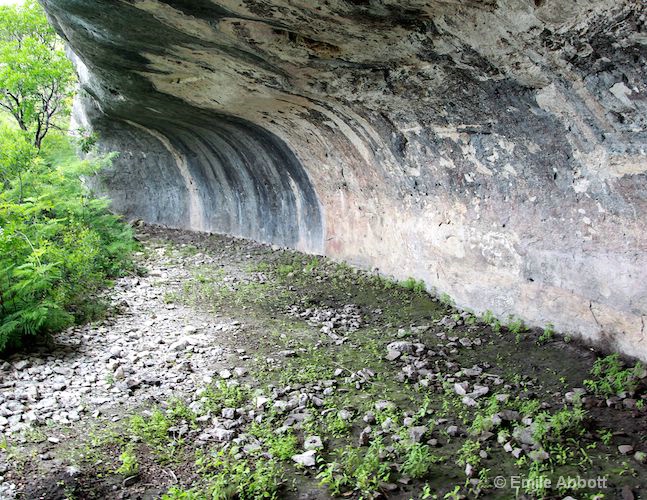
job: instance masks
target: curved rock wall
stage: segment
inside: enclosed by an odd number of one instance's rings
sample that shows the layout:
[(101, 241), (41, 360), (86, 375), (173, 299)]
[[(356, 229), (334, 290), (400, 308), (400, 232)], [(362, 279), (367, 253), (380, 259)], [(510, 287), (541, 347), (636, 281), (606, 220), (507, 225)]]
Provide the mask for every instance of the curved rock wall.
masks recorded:
[(647, 189), (647, 63), (646, 4), (641, 0), (337, 0), (316, 2), (299, 0), (123, 0), (119, 1), (41, 0), (76, 55), (86, 94), (77, 107), (82, 120), (99, 130), (105, 148), (122, 152), (105, 182), (118, 210), (153, 222), (238, 235), (327, 255), (402, 278), (413, 276), (454, 297), (458, 305), (521, 317), (534, 326), (553, 322), (556, 328), (647, 360), (644, 321), (647, 314)]

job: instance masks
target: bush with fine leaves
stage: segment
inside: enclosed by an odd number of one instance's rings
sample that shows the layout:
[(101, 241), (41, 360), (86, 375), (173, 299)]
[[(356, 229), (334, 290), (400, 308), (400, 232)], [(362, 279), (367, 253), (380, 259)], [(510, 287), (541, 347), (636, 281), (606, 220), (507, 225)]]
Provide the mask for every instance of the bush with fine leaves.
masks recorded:
[(57, 331), (76, 322), (91, 320), (102, 312), (96, 295), (110, 278), (120, 275), (131, 266), (129, 258), (134, 246), (131, 229), (108, 211), (106, 200), (93, 197), (81, 179), (95, 174), (110, 158), (92, 162), (78, 160), (64, 136), (51, 136), (39, 153), (22, 131), (3, 125), (0, 135), (0, 352), (20, 346), (40, 335)]

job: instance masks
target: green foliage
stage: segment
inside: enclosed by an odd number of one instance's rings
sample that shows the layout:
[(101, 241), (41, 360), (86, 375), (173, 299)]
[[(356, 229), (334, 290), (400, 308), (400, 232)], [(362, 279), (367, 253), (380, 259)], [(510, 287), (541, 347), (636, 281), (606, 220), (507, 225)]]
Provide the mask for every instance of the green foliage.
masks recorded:
[(401, 282), (400, 285), (403, 289), (409, 290), (415, 293), (420, 294), (424, 293), (426, 290), (426, 286), (424, 281), (420, 280), (419, 281), (412, 277), (409, 278)]
[(348, 420), (343, 419), (337, 411), (333, 410), (325, 414), (323, 419), (325, 424), (326, 429), (332, 436), (337, 437), (342, 437), (346, 435), (351, 431), (352, 427), (352, 423)]
[[(64, 134), (47, 134), (55, 124), (65, 126), (61, 121), (72, 94), (75, 76), (71, 62), (65, 56), (61, 42), (48, 24), (43, 10), (35, 0), (28, 0), (19, 6), (0, 6), (0, 111), (5, 111), (0, 116), (0, 352), (19, 347), (35, 336), (52, 333), (74, 323), (95, 319), (104, 313), (105, 307), (96, 298), (101, 287), (130, 267), (129, 256), (134, 247), (131, 230), (108, 212), (108, 201), (93, 198), (80, 178), (93, 175), (110, 161), (110, 157), (94, 162), (80, 162)], [(13, 120), (15, 129), (8, 125), (8, 119)]]
[[(259, 458), (252, 461), (239, 457), (237, 447), (200, 456), (196, 462), (201, 474), (208, 484), (206, 491), (206, 498), (219, 499), (237, 499), (241, 500), (254, 499), (277, 499), (281, 487), (285, 481), (283, 470), (276, 461)], [(178, 498), (203, 498), (202, 497), (175, 497)]]
[(415, 479), (419, 479), (427, 476), (433, 464), (440, 462), (442, 459), (432, 454), (429, 446), (416, 443), (407, 450), (406, 458), (402, 466), (401, 472)]
[[(131, 267), (129, 257), (135, 246), (131, 230), (107, 211), (107, 200), (93, 198), (81, 181), (81, 176), (92, 175), (110, 161), (92, 162), (75, 160), (64, 137), (46, 147), (39, 153), (25, 139), (24, 133), (5, 126), (0, 137), (0, 177), (2, 181), (0, 196), (0, 351), (18, 347), (33, 336), (55, 332), (71, 324), (94, 319), (103, 309), (95, 296), (110, 278), (118, 276)], [(54, 163), (54, 157), (67, 148), (64, 163)]]
[(196, 489), (191, 489), (187, 490), (177, 487), (171, 487), (167, 493), (162, 496), (162, 500), (207, 500), (207, 496), (200, 492)]
[(37, 151), (28, 140), (26, 134), (13, 128), (6, 123), (0, 122), (0, 180), (3, 190), (11, 189), (12, 185), (16, 183), (20, 201), (22, 198), (22, 193), (23, 171), (34, 166), (36, 162), (37, 155)]
[(131, 418), (130, 423), (130, 430), (132, 434), (148, 444), (155, 446), (164, 446), (168, 438), (168, 433), (169, 429), (172, 425), (172, 421), (159, 409), (154, 409), (149, 418), (141, 415), (136, 415)]
[(338, 495), (350, 489), (355, 489), (363, 495), (373, 495), (378, 491), (381, 483), (389, 482), (391, 472), (388, 462), (381, 458), (385, 451), (383, 442), (379, 439), (375, 439), (365, 454), (358, 448), (347, 446), (337, 453), (338, 460), (325, 465), (317, 477), (323, 485), (327, 486), (333, 495)]
[(600, 439), (600, 440), (603, 444), (608, 446), (611, 442), (613, 437), (613, 431), (609, 429), (601, 429), (599, 430), (598, 431), (598, 435)]
[(457, 461), (458, 465), (464, 466), (468, 464), (474, 467), (476, 467), (480, 464), (481, 460), (479, 453), (480, 451), (480, 443), (475, 440), (466, 440), (458, 452), (458, 456)]
[(541, 405), (541, 401), (534, 399), (521, 399), (517, 398), (514, 402), (518, 402), (518, 410), (522, 416), (526, 417), (530, 417), (534, 415), (540, 409)]
[(296, 435), (290, 431), (280, 435), (275, 433), (276, 427), (275, 422), (270, 417), (261, 424), (255, 423), (248, 432), (259, 439), (263, 442), (264, 447), (271, 456), (279, 460), (288, 460), (294, 455), (298, 453), (298, 440)]
[(545, 466), (539, 462), (533, 462), (530, 467), (527, 477), (527, 481), (523, 482), (525, 492), (532, 495), (537, 498), (544, 498), (547, 492), (547, 477), (545, 473)]
[(462, 486), (456, 485), (452, 491), (450, 491), (444, 495), (443, 499), (448, 500), (458, 500), (464, 497), (460, 494), (461, 487)]
[(210, 411), (214, 414), (220, 414), (223, 408), (237, 408), (241, 406), (249, 399), (250, 395), (249, 388), (234, 384), (229, 384), (223, 380), (213, 384), (206, 388), (202, 395), (205, 410)]
[(522, 334), (527, 331), (524, 321), (518, 318), (514, 318), (511, 316), (507, 325), (508, 330), (515, 336), (515, 340), (518, 344), (522, 339)]
[(313, 257), (306, 265), (304, 268), (304, 272), (311, 273), (320, 265), (320, 261), (318, 257)]
[(139, 472), (139, 463), (136, 455), (132, 446), (128, 446), (120, 455), (119, 460), (121, 461), (121, 465), (117, 470), (116, 468), (116, 473), (129, 477), (137, 475)]
[(49, 26), (44, 11), (35, 0), (27, 0), (24, 4), (15, 6), (0, 6), (0, 107), (9, 113), (15, 120), (18, 125), (29, 137), (32, 144), (37, 148), (41, 147), (42, 141), (54, 124), (57, 116), (65, 111), (74, 88), (75, 74), (72, 64), (66, 57), (63, 47), (54, 30)]
[(286, 264), (282, 264), (284, 265), (279, 265), (277, 269), (276, 270), (277, 274), (282, 278), (287, 278), (287, 277), (295, 272), (295, 267), (294, 265)]
[(534, 418), (533, 425), (533, 438), (539, 443), (546, 447), (552, 443), (560, 443), (567, 437), (571, 435), (578, 435), (582, 430), (581, 425), (587, 413), (580, 407), (570, 409), (565, 407), (553, 414), (546, 412), (541, 412)]
[(151, 447), (157, 456), (161, 463), (165, 463), (173, 461), (184, 442), (181, 438), (176, 438), (171, 431), (175, 423), (181, 419), (171, 413), (165, 414), (162, 410), (155, 408), (149, 416), (137, 415), (131, 417), (129, 424), (129, 430), (131, 435)]
[(99, 138), (97, 133), (92, 131), (88, 131), (86, 128), (81, 127), (76, 130), (76, 142), (79, 148), (83, 153), (87, 154), (91, 152), (94, 148)]
[(439, 298), (439, 301), (443, 304), (447, 305), (448, 306), (454, 306), (454, 301), (450, 295), (446, 293), (442, 293)]
[(297, 446), (298, 444), (298, 438), (292, 433), (287, 433), (280, 436), (275, 436), (265, 443), (268, 445), (268, 452), (274, 457), (280, 460), (285, 460), (289, 459), (298, 452)]
[(631, 394), (635, 392), (644, 369), (641, 363), (637, 363), (633, 368), (625, 368), (619, 358), (618, 354), (613, 354), (606, 357), (602, 358), (596, 360), (590, 373), (593, 379), (584, 380), (584, 385), (590, 390), (599, 396), (608, 397), (624, 392)]
[(547, 324), (538, 340), (538, 344), (543, 344), (549, 341), (553, 338), (555, 334), (554, 325), (550, 323), (548, 324)]
[(487, 310), (482, 316), (481, 321), (485, 324), (490, 326), (493, 332), (498, 333), (501, 329), (501, 325), (500, 321), (496, 318), (494, 314), (491, 310)]
[(196, 419), (196, 415), (183, 400), (178, 398), (175, 398), (170, 401), (168, 412), (169, 416), (175, 421), (183, 421), (192, 425), (195, 425)]

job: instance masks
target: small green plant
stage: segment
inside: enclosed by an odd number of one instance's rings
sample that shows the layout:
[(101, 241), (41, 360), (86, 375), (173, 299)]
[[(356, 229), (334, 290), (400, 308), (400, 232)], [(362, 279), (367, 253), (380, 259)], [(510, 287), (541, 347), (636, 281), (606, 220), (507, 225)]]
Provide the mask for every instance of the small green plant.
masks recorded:
[(269, 418), (261, 424), (255, 423), (250, 429), (248, 433), (258, 438), (263, 442), (264, 448), (272, 457), (281, 460), (288, 460), (294, 455), (298, 453), (298, 440), (296, 436), (293, 432), (288, 432), (278, 435), (275, 432), (275, 428), (273, 419)]
[(175, 436), (171, 429), (177, 420), (172, 415), (168, 415), (159, 409), (154, 409), (148, 418), (142, 415), (136, 415), (131, 418), (129, 424), (129, 430), (132, 435), (147, 444), (152, 448), (160, 462), (165, 463), (173, 461), (184, 442), (182, 438)]
[(333, 410), (325, 414), (323, 420), (327, 430), (332, 436), (337, 437), (342, 437), (348, 434), (352, 428), (352, 423), (348, 420), (343, 419), (338, 412)]
[(385, 453), (383, 441), (378, 438), (373, 441), (365, 453), (360, 449), (348, 446), (337, 453), (338, 460), (324, 465), (318, 477), (322, 485), (327, 486), (333, 495), (337, 495), (354, 488), (363, 496), (372, 496), (379, 491), (380, 485), (389, 481), (391, 474), (389, 463), (381, 458)]
[(303, 270), (307, 273), (310, 273), (314, 271), (320, 264), (319, 258), (317, 257), (313, 257), (306, 265)]
[(203, 454), (195, 461), (200, 473), (207, 484), (205, 498), (222, 499), (236, 498), (243, 499), (254, 499), (261, 498), (273, 500), (279, 498), (279, 492), (285, 481), (283, 470), (275, 460), (257, 457), (253, 460), (248, 460), (240, 457), (238, 448), (234, 447), (229, 450), (221, 450), (217, 452)]
[(188, 490), (177, 487), (171, 487), (167, 493), (162, 496), (162, 500), (206, 500), (207, 497), (196, 489), (188, 489)]
[(490, 475), (490, 469), (485, 468), (481, 468), (479, 472), (479, 489), (483, 489), (488, 488), (492, 486)]
[(120, 454), (119, 459), (121, 463), (120, 467), (116, 469), (115, 473), (123, 475), (127, 477), (136, 476), (139, 472), (139, 463), (133, 447), (133, 445), (129, 446)]
[(274, 457), (280, 460), (287, 460), (297, 453), (298, 439), (293, 433), (288, 433), (277, 437), (269, 442), (268, 452)]
[(443, 497), (444, 500), (459, 500), (462, 498), (460, 494), (461, 488), (462, 487), (458, 485), (456, 486), (455, 486), (453, 490), (445, 494)]
[(470, 313), (464, 319), (465, 324), (468, 325), (473, 325), (477, 324), (478, 320), (478, 319), (475, 315)]
[(421, 280), (417, 280), (412, 277), (410, 277), (400, 283), (400, 286), (405, 289), (413, 292), (417, 294), (421, 294), (426, 291), (426, 287), (425, 282)]
[(184, 421), (192, 426), (195, 426), (196, 419), (196, 415), (189, 407), (186, 402), (178, 398), (173, 398), (169, 403), (168, 413), (170, 418), (175, 421)]
[(47, 440), (47, 436), (43, 430), (38, 428), (31, 427), (26, 429), (21, 433), (21, 437), (27, 442), (32, 443), (38, 443), (43, 442)]
[(539, 498), (544, 498), (547, 490), (548, 478), (545, 473), (546, 469), (546, 466), (539, 462), (532, 462), (527, 476), (527, 480), (523, 484), (525, 485), (524, 490), (527, 493)]
[(175, 303), (179, 302), (180, 300), (179, 294), (175, 292), (170, 292), (168, 291), (164, 293), (163, 298), (164, 303), (168, 304)]
[(496, 319), (492, 311), (487, 309), (481, 318), (481, 319), (483, 323), (489, 325)]
[(481, 458), (479, 454), (481, 447), (479, 442), (475, 440), (469, 440), (469, 439), (464, 442), (462, 446), (458, 452), (457, 464), (463, 466), (468, 464), (476, 468), (481, 463)]
[(641, 363), (637, 363), (633, 368), (625, 368), (620, 359), (618, 354), (613, 354), (596, 360), (590, 372), (592, 379), (588, 379), (584, 381), (585, 387), (599, 396), (607, 397), (623, 393), (633, 394), (637, 387), (641, 376), (644, 369)]
[(500, 332), (501, 328), (501, 324), (499, 320), (495, 316), (491, 310), (487, 310), (482, 317), (481, 320), (484, 324), (489, 325), (494, 333)]
[(446, 293), (442, 293), (439, 298), (440, 303), (452, 307), (454, 306), (454, 301), (450, 295)]
[(279, 265), (276, 270), (276, 273), (282, 278), (287, 278), (287, 277), (295, 272), (295, 266), (293, 265)]
[(395, 288), (398, 286), (398, 282), (391, 278), (385, 276), (375, 275), (374, 279), (377, 285), (385, 290), (390, 290)]
[(540, 345), (546, 343), (551, 340), (554, 337), (555, 333), (554, 326), (550, 323), (548, 323), (544, 329), (542, 334), (538, 339), (538, 344)]
[(149, 417), (138, 415), (131, 417), (130, 424), (130, 429), (131, 433), (146, 442), (155, 445), (164, 444), (168, 436), (168, 431), (172, 423), (161, 410), (155, 408)]
[(586, 412), (580, 407), (576, 407), (571, 409), (567, 408), (562, 409), (553, 414), (546, 412), (541, 412), (534, 417), (533, 426), (533, 438), (545, 447), (547, 447), (552, 443), (558, 443), (570, 436), (578, 436), (585, 431), (581, 426), (586, 416)]
[(223, 408), (237, 408), (250, 399), (251, 395), (248, 387), (235, 384), (229, 384), (225, 381), (219, 381), (218, 383), (210, 385), (202, 394), (202, 398), (204, 401), (204, 408), (209, 411), (215, 414), (220, 414)]
[(433, 465), (441, 461), (442, 459), (431, 453), (429, 446), (416, 443), (408, 449), (405, 460), (402, 466), (401, 471), (405, 474), (415, 479), (420, 479), (427, 476)]
[(523, 333), (527, 330), (523, 320), (516, 318), (511, 317), (507, 325), (508, 330), (515, 336), (515, 340), (518, 344), (521, 342)]
[(539, 400), (533, 399), (526, 400), (517, 398), (515, 401), (518, 405), (518, 409), (521, 415), (525, 417), (529, 417), (534, 416), (538, 412), (541, 407), (541, 403)]

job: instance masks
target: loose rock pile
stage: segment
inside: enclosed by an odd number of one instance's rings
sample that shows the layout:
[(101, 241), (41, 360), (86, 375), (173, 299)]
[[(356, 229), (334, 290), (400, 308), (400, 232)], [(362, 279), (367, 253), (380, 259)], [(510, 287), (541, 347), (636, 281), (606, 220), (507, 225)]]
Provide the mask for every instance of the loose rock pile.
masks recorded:
[(242, 328), (239, 322), (225, 320), (216, 323), (213, 316), (203, 315), (182, 305), (165, 303), (165, 290), (180, 286), (191, 268), (205, 261), (205, 256), (183, 257), (183, 265), (167, 266), (164, 257), (148, 262), (150, 273), (144, 277), (127, 277), (119, 280), (111, 294), (111, 302), (121, 310), (121, 314), (99, 326), (89, 325), (70, 329), (57, 337), (54, 349), (45, 346), (28, 355), (15, 355), (0, 365), (0, 432), (10, 436), (31, 427), (42, 426), (46, 421), (64, 424), (79, 421), (84, 414), (118, 419), (125, 406), (134, 407), (161, 401), (173, 395), (192, 392), (212, 379), (233, 352), (225, 346), (227, 337)]
[(343, 333), (351, 333), (358, 330), (363, 325), (361, 312), (358, 306), (354, 304), (347, 304), (340, 308), (303, 308), (298, 305), (294, 305), (289, 308), (288, 315), (305, 320), (311, 325), (316, 326), (321, 326), (320, 331), (340, 344), (347, 340)]

